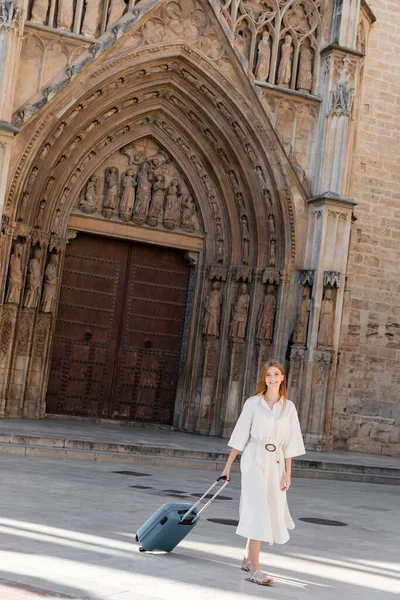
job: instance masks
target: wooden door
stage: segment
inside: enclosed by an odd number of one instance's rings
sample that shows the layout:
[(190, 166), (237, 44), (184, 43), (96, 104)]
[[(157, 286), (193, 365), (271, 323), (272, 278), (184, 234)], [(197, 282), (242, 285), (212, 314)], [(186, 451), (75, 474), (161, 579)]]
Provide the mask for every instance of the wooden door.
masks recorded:
[(102, 417), (122, 418), (163, 423), (172, 423), (178, 375), (178, 368), (186, 301), (189, 269), (179, 251), (80, 234), (67, 248), (57, 319), (47, 396), (47, 412)]

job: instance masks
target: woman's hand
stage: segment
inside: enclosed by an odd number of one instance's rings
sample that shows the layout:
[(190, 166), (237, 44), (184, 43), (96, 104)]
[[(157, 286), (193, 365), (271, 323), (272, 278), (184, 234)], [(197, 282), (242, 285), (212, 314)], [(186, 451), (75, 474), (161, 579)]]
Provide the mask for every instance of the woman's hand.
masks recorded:
[(291, 482), (291, 475), (287, 473), (284, 473), (281, 480), (281, 489), (282, 491), (286, 491), (290, 488)]
[(228, 481), (230, 480), (230, 465), (226, 465), (220, 477), (225, 477), (227, 482)]

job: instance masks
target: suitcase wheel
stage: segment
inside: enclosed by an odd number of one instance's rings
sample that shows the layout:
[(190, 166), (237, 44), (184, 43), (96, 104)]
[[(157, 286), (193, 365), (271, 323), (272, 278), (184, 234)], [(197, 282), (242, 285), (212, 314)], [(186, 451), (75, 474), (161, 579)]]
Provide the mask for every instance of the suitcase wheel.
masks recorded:
[(137, 534), (135, 536), (136, 542), (139, 542), (139, 538)]
[(139, 547), (139, 552), (143, 552), (141, 553), (145, 552), (145, 549), (141, 547)]

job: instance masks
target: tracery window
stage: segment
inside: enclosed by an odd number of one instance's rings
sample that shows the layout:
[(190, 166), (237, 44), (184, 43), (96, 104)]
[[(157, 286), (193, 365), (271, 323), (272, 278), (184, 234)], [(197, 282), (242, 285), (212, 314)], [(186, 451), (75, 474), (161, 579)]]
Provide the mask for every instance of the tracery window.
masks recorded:
[(221, 0), (221, 11), (235, 35), (235, 47), (246, 60), (257, 81), (263, 82), (307, 93), (316, 93), (318, 73), (318, 63), (317, 58), (321, 45), (323, 0)]

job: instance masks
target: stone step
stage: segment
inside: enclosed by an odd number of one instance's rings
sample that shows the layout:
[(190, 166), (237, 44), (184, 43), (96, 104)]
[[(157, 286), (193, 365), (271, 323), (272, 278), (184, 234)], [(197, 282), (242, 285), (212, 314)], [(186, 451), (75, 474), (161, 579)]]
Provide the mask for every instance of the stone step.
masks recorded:
[[(58, 437), (43, 437), (39, 436), (0, 434), (0, 454), (10, 454), (24, 456), (36, 456), (82, 460), (91, 460), (159, 466), (177, 467), (216, 471), (221, 471), (225, 463), (229, 450), (220, 453), (165, 446), (145, 444), (121, 444), (69, 439)], [(309, 460), (305, 458), (293, 460), (293, 475), (297, 477), (306, 477), (311, 478), (400, 485), (400, 468), (386, 467), (372, 466), (342, 462), (335, 462), (324, 460)], [(239, 465), (237, 461), (233, 466), (233, 472), (239, 472)]]

